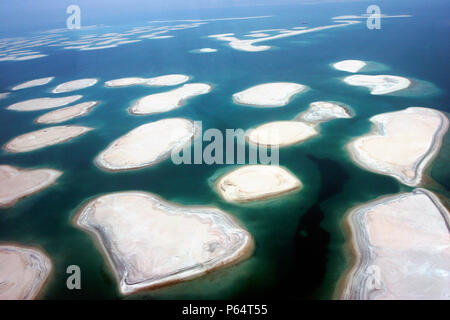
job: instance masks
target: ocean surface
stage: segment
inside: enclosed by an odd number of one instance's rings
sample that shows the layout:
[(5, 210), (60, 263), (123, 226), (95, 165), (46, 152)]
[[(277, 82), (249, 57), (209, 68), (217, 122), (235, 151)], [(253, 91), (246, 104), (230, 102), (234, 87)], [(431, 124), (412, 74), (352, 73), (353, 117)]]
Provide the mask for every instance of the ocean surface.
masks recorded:
[[(227, 43), (206, 37), (213, 34), (234, 33), (241, 38), (250, 31), (275, 28), (312, 27), (333, 24), (332, 16), (363, 14), (370, 3), (366, 2), (268, 7), (213, 9), (167, 12), (157, 20), (204, 19), (272, 15), (261, 19), (211, 21), (198, 27), (170, 32), (173, 38), (151, 39), (107, 49), (90, 51), (64, 50), (60, 47), (39, 48), (47, 57), (26, 61), (0, 61), (0, 92), (8, 92), (13, 85), (36, 78), (54, 76), (54, 80), (47, 85), (13, 92), (8, 98), (0, 100), (0, 141), (2, 145), (17, 135), (43, 128), (32, 120), (49, 111), (15, 112), (4, 109), (12, 103), (34, 98), (55, 96), (50, 92), (58, 83), (83, 78), (99, 78), (98, 85), (64, 95), (83, 94), (83, 101), (98, 100), (102, 102), (88, 115), (64, 123), (89, 126), (96, 129), (70, 142), (22, 154), (0, 153), (0, 163), (26, 168), (49, 167), (65, 172), (55, 185), (18, 202), (14, 207), (0, 210), (0, 242), (13, 242), (41, 247), (53, 261), (53, 271), (41, 299), (121, 299), (114, 277), (92, 237), (73, 226), (73, 218), (82, 204), (96, 196), (111, 192), (131, 190), (149, 191), (178, 204), (216, 206), (238, 218), (254, 237), (256, 245), (253, 256), (240, 264), (214, 272), (194, 280), (128, 297), (148, 299), (212, 299), (257, 298), (328, 299), (333, 297), (338, 281), (350, 262), (344, 246), (347, 239), (342, 219), (350, 208), (378, 197), (412, 189), (390, 177), (365, 171), (351, 161), (344, 147), (353, 138), (367, 133), (371, 129), (370, 116), (417, 105), (449, 112), (450, 91), (449, 68), (450, 37), (449, 4), (444, 1), (399, 1), (395, 3), (380, 2), (381, 12), (388, 15), (409, 14), (414, 17), (383, 19), (380, 30), (368, 30), (364, 20), (359, 24), (280, 39), (264, 43), (271, 46), (270, 50), (256, 53), (233, 50)], [(169, 117), (184, 117), (202, 122), (203, 129), (251, 128), (266, 122), (291, 119), (308, 108), (309, 103), (320, 100), (337, 101), (347, 104), (354, 115), (353, 119), (335, 119), (320, 126), (320, 135), (301, 144), (280, 149), (280, 163), (302, 180), (304, 188), (300, 191), (266, 201), (249, 204), (231, 204), (224, 201), (213, 191), (214, 178), (234, 165), (175, 165), (169, 160), (144, 169), (113, 173), (100, 170), (93, 162), (95, 156), (117, 138), (141, 124)], [(191, 76), (191, 82), (205, 82), (214, 86), (211, 93), (192, 98), (182, 107), (169, 112), (145, 116), (130, 115), (126, 109), (138, 98), (173, 88), (136, 86), (110, 89), (103, 86), (104, 81), (125, 77), (151, 77), (179, 72)], [(417, 83), (416, 90), (405, 90), (395, 94), (374, 96), (365, 88), (346, 85), (342, 80), (348, 73), (333, 69), (330, 64), (347, 58), (377, 62), (378, 67), (366, 74), (388, 74), (408, 77)], [(295, 97), (287, 106), (279, 108), (251, 108), (232, 103), (232, 94), (260, 83), (278, 81), (297, 82), (308, 86), (308, 91)], [(429, 168), (426, 188), (448, 198), (450, 185), (449, 153), (450, 140), (447, 134), (440, 152)], [(66, 33), (65, 37), (77, 39), (79, 34), (121, 32), (135, 27), (148, 26), (148, 20), (136, 21), (131, 18), (114, 25), (112, 21), (94, 29)], [(79, 265), (82, 273), (82, 290), (68, 290), (66, 268), (70, 265)], [(199, 54), (191, 51), (207, 47), (219, 49), (216, 53)], [(173, 25), (181, 22), (162, 22), (157, 25)], [(24, 33), (24, 37), (36, 35)]]

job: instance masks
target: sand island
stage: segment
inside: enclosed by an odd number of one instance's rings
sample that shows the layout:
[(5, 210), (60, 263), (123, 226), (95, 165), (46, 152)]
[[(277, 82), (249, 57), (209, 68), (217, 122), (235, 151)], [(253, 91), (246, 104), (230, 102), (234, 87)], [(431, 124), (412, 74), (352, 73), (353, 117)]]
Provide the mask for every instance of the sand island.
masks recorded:
[(95, 85), (98, 81), (97, 79), (93, 78), (86, 78), (88, 79), (83, 79), (66, 82), (59, 85), (54, 89), (53, 89), (52, 93), (62, 93), (74, 91), (79, 90)]
[(5, 151), (14, 153), (27, 152), (43, 148), (49, 146), (66, 142), (84, 134), (93, 129), (88, 127), (71, 125), (59, 126), (50, 127), (38, 130), (21, 135), (11, 140), (7, 143), (4, 146)]
[(145, 83), (148, 79), (137, 77), (126, 77), (128, 78), (123, 78), (107, 81), (105, 82), (105, 86), (113, 88), (114, 87), (123, 87), (137, 85)]
[(318, 101), (310, 104), (308, 110), (302, 113), (292, 120), (280, 121), (275, 121), (263, 124), (249, 131), (247, 135), (248, 142), (259, 145), (283, 147), (302, 142), (307, 140), (319, 134), (318, 127), (319, 123), (338, 118), (352, 118), (346, 107), (334, 102)]
[(345, 60), (333, 64), (333, 67), (338, 70), (353, 73), (355, 73), (359, 71), (366, 66), (366, 62), (359, 60)]
[(217, 192), (228, 202), (245, 202), (265, 199), (275, 197), (288, 192), (302, 188), (302, 182), (287, 170), (281, 167), (272, 165), (247, 165), (231, 171), (218, 179), (215, 187)]
[(153, 194), (139, 191), (130, 191), (103, 195), (87, 203), (80, 211), (75, 219), (76, 225), (92, 234), (108, 259), (109, 264), (114, 272), (121, 294), (129, 294), (142, 290), (165, 286), (197, 277), (209, 272), (238, 262), (250, 256), (253, 248), (253, 238), (231, 215), (212, 207), (186, 207), (168, 202)]
[(352, 117), (347, 107), (340, 103), (324, 101), (317, 101), (310, 104), (308, 110), (298, 115), (296, 119), (307, 122), (312, 123), (318, 123), (327, 121), (339, 118), (347, 119)]
[(209, 93), (212, 89), (211, 85), (202, 83), (189, 83), (191, 84), (186, 84), (181, 87), (165, 92), (149, 95), (140, 99), (133, 105), (129, 109), (130, 114), (143, 115), (165, 112), (181, 107), (187, 99), (199, 95)]
[(306, 90), (306, 86), (300, 84), (288, 82), (274, 82), (272, 83), (268, 83), (257, 85), (240, 92), (233, 94), (233, 99), (235, 103), (245, 105), (263, 107), (279, 107), (287, 105), (289, 103), (293, 96)]
[(101, 168), (114, 171), (140, 168), (156, 164), (169, 157), (172, 151), (181, 148), (190, 143), (196, 133), (197, 129), (191, 120), (180, 118), (170, 118), (144, 124), (138, 127), (116, 140), (97, 156), (95, 163)]
[(280, 147), (295, 144), (308, 139), (318, 134), (314, 127), (303, 122), (297, 121), (277, 121), (271, 122), (259, 126), (251, 130), (247, 136), (247, 138), (250, 143), (269, 146), (278, 146)]
[(370, 171), (392, 176), (408, 186), (416, 186), (421, 183), (423, 172), (433, 157), (439, 150), (444, 135), (448, 129), (448, 119), (444, 114), (434, 109), (417, 107), (411, 107), (400, 111), (380, 114), (369, 119), (374, 125), (371, 133), (355, 139), (348, 144), (347, 148), (352, 158), (357, 164)]
[(47, 78), (42, 78), (29, 81), (25, 82), (15, 86), (10, 90), (14, 91), (29, 88), (37, 86), (41, 86), (47, 84), (55, 78), (53, 77), (45, 77)]
[(344, 288), (341, 293), (342, 299), (370, 300), (374, 299), (393, 300), (419, 300), (440, 299), (447, 300), (450, 295), (450, 280), (448, 274), (450, 267), (450, 218), (449, 213), (436, 196), (432, 193), (423, 189), (416, 189), (412, 192), (385, 197), (353, 209), (347, 216), (347, 220), (351, 233), (351, 242), (356, 258), (351, 269), (345, 278)]
[(95, 106), (100, 103), (96, 101), (90, 101), (88, 102), (84, 102), (76, 105), (63, 108), (49, 112), (41, 116), (35, 120), (36, 123), (43, 124), (48, 124), (64, 122), (77, 117), (80, 117), (89, 113)]
[(11, 207), (19, 200), (30, 195), (38, 192), (46, 188), (51, 185), (62, 175), (61, 171), (50, 169), (23, 169), (7, 165), (0, 165), (0, 207)]
[(23, 111), (34, 111), (48, 109), (56, 108), (62, 106), (72, 103), (82, 98), (82, 95), (75, 95), (73, 96), (64, 97), (58, 98), (40, 98), (32, 99), (16, 103), (11, 105), (7, 107), (8, 110)]
[(369, 88), (372, 95), (379, 95), (391, 93), (399, 91), (409, 87), (411, 83), (409, 79), (403, 77), (388, 75), (352, 75), (344, 78), (344, 82), (350, 85), (355, 86), (363, 86)]
[(50, 259), (41, 251), (34, 248), (5, 244), (0, 244), (0, 300), (29, 300), (33, 299), (38, 295), (46, 281), (52, 269), (52, 265)]
[(136, 85), (161, 86), (173, 86), (187, 82), (190, 78), (189, 76), (181, 74), (169, 74), (171, 75), (166, 75), (150, 78), (133, 77), (123, 78), (112, 80), (105, 82), (105, 86), (110, 88), (117, 87), (122, 87)]

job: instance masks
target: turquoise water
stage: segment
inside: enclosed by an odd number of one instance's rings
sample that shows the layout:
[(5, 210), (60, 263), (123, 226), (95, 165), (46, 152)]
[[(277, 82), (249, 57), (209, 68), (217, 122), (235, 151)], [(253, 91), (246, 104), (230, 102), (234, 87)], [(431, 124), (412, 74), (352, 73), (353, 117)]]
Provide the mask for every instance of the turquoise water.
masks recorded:
[[(211, 34), (232, 32), (239, 36), (253, 30), (302, 26), (303, 21), (310, 27), (332, 24), (330, 18), (338, 15), (363, 13), (368, 3), (331, 4), (279, 7), (237, 8), (219, 12), (210, 9), (196, 12), (178, 12), (159, 19), (202, 18), (273, 14), (272, 18), (251, 20), (211, 22), (198, 28), (175, 31), (171, 39), (151, 40), (98, 51), (74, 51), (48, 47), (41, 49), (48, 57), (24, 62), (0, 62), (0, 93), (18, 83), (40, 77), (55, 76), (55, 80), (48, 85), (15, 92), (0, 102), (0, 141), (2, 145), (17, 135), (41, 128), (32, 121), (46, 111), (20, 113), (5, 110), (6, 106), (23, 100), (52, 95), (50, 91), (57, 83), (87, 77), (99, 78), (99, 84), (75, 93), (84, 95), (83, 101), (100, 100), (101, 104), (87, 116), (66, 122), (96, 128), (86, 135), (67, 143), (23, 154), (0, 153), (0, 163), (24, 167), (51, 167), (65, 172), (56, 185), (17, 203), (13, 208), (0, 210), (0, 241), (21, 243), (42, 247), (53, 260), (54, 270), (42, 299), (112, 299), (121, 298), (110, 270), (90, 237), (72, 225), (72, 220), (79, 206), (90, 198), (109, 192), (129, 190), (142, 190), (155, 193), (170, 201), (185, 204), (217, 206), (237, 217), (254, 236), (256, 244), (254, 255), (245, 262), (192, 281), (130, 297), (160, 299), (221, 299), (258, 297), (324, 299), (331, 298), (337, 282), (348, 263), (343, 248), (346, 239), (341, 223), (346, 211), (353, 206), (380, 196), (412, 189), (398, 183), (395, 179), (363, 170), (350, 161), (343, 147), (349, 140), (370, 131), (369, 118), (376, 114), (418, 105), (449, 112), (449, 85), (448, 74), (449, 46), (448, 5), (425, 6), (415, 2), (381, 5), (382, 12), (388, 14), (413, 14), (413, 18), (383, 20), (381, 30), (370, 31), (362, 24), (276, 40), (268, 43), (274, 48), (266, 52), (252, 53), (233, 50), (226, 43), (207, 38)], [(204, 129), (249, 128), (270, 121), (292, 119), (316, 100), (340, 101), (350, 106), (355, 115), (352, 119), (338, 119), (321, 125), (319, 136), (299, 145), (280, 150), (280, 163), (302, 180), (305, 189), (273, 200), (255, 204), (237, 205), (224, 202), (211, 188), (211, 178), (232, 165), (175, 165), (168, 160), (150, 168), (114, 173), (101, 171), (93, 163), (93, 158), (113, 140), (144, 123), (170, 117), (183, 117), (202, 121)], [(150, 77), (178, 72), (192, 76), (194, 81), (210, 83), (215, 87), (211, 93), (193, 98), (184, 107), (165, 113), (146, 116), (130, 116), (126, 109), (139, 97), (168, 89), (138, 86), (111, 89), (101, 86), (104, 81), (129, 76)], [(376, 62), (386, 67), (381, 72), (420, 80), (420, 91), (374, 97), (364, 88), (348, 86), (340, 80), (348, 74), (330, 68), (330, 64), (345, 59), (358, 59)], [(311, 89), (297, 96), (287, 107), (263, 109), (240, 106), (232, 102), (231, 95), (256, 84), (275, 81), (291, 81), (307, 85)], [(448, 157), (450, 146), (447, 138), (430, 171), (429, 188), (448, 197), (450, 184)], [(66, 267), (72, 264), (80, 265), (82, 272), (82, 290), (69, 291), (66, 287)], [(116, 32), (143, 25), (128, 22), (121, 25), (103, 28), (95, 33)], [(204, 47), (218, 48), (218, 52), (210, 54), (193, 54), (188, 51)]]

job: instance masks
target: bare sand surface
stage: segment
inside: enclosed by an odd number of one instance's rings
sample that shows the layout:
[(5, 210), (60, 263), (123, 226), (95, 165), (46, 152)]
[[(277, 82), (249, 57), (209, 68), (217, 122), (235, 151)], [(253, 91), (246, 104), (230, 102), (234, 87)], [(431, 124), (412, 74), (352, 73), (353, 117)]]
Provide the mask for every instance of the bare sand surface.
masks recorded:
[(42, 78), (29, 81), (22, 83), (13, 87), (11, 90), (14, 91), (37, 86), (41, 86), (47, 84), (55, 78), (53, 77), (45, 77), (47, 78)]
[(23, 169), (7, 165), (0, 165), (0, 207), (11, 207), (19, 200), (30, 195), (38, 192), (46, 188), (51, 185), (62, 175), (61, 171), (50, 169)]
[(0, 300), (30, 300), (35, 298), (39, 293), (46, 281), (51, 271), (52, 267), (50, 259), (40, 250), (32, 248), (6, 244), (0, 244)]
[(74, 91), (79, 90), (95, 85), (98, 81), (97, 79), (93, 78), (89, 78), (87, 79), (82, 79), (66, 82), (59, 85), (51, 92), (56, 93), (62, 93)]
[(344, 286), (340, 296), (344, 299), (418, 300), (439, 299), (448, 300), (450, 296), (450, 238), (449, 213), (436, 196), (432, 193), (423, 189), (416, 189), (412, 192), (385, 197), (353, 209), (347, 217), (351, 232), (351, 241), (356, 257), (352, 268), (346, 276)]
[(411, 83), (409, 79), (403, 77), (388, 75), (352, 75), (344, 78), (344, 82), (350, 85), (355, 86), (363, 86), (369, 88), (372, 95), (378, 95), (387, 94), (402, 90), (409, 87)]
[(7, 107), (8, 110), (23, 111), (34, 111), (39, 110), (50, 109), (59, 107), (75, 102), (83, 97), (80, 95), (75, 95), (73, 96), (64, 97), (58, 98), (40, 98), (32, 99), (16, 103), (11, 105)]
[(191, 142), (197, 130), (194, 124), (191, 120), (180, 118), (169, 118), (149, 123), (139, 126), (113, 142), (95, 158), (95, 163), (101, 168), (114, 171), (131, 169), (135, 169), (152, 165), (162, 161), (171, 155), (172, 150), (181, 148)]
[(88, 127), (71, 125), (59, 126), (50, 127), (38, 130), (21, 135), (11, 140), (2, 147), (8, 152), (18, 153), (21, 152), (28, 152), (68, 141), (80, 136), (93, 129)]
[(374, 116), (369, 120), (374, 124), (372, 132), (364, 136), (355, 139), (348, 144), (347, 148), (352, 158), (357, 164), (370, 171), (392, 176), (408, 186), (418, 186), (422, 180), (423, 171), (440, 149), (442, 139), (448, 128), (448, 119), (444, 114), (435, 109), (416, 107), (411, 107), (400, 111), (381, 114)]
[(105, 86), (113, 88), (114, 87), (123, 87), (137, 85), (145, 83), (148, 79), (139, 77), (126, 77), (128, 78), (123, 78), (112, 80), (105, 82)]
[(100, 103), (96, 101), (90, 101), (88, 102), (84, 102), (76, 105), (63, 108), (49, 112), (37, 118), (34, 122), (41, 124), (50, 124), (63, 122), (78, 117), (88, 114), (95, 106)]
[(274, 122), (270, 122), (259, 126), (251, 130), (247, 136), (247, 138), (250, 143), (269, 146), (277, 146), (281, 147), (298, 143), (308, 139), (318, 134), (312, 125), (297, 121), (276, 121)]
[(181, 84), (188, 81), (189, 80), (189, 76), (181, 74), (170, 74), (172, 75), (167, 75), (151, 78), (146, 81), (146, 84), (152, 86), (172, 86), (176, 85)]
[(351, 118), (349, 111), (344, 107), (337, 103), (325, 101), (317, 101), (310, 104), (308, 110), (298, 115), (296, 119), (307, 122), (312, 123), (318, 123), (327, 121), (338, 118)]
[(302, 188), (302, 182), (287, 170), (281, 167), (272, 165), (247, 165), (231, 171), (218, 179), (215, 187), (217, 192), (228, 202), (245, 202), (265, 199), (275, 197), (290, 191), (296, 190)]
[(199, 83), (189, 83), (191, 84), (186, 84), (181, 87), (165, 92), (153, 94), (142, 98), (129, 108), (129, 112), (132, 114), (142, 115), (166, 112), (182, 106), (186, 100), (192, 97), (208, 93), (213, 89), (209, 84)]
[(186, 207), (168, 202), (153, 194), (139, 191), (130, 191), (104, 195), (92, 200), (83, 207), (75, 219), (76, 225), (92, 234), (96, 239), (114, 272), (121, 294), (129, 294), (142, 290), (165, 286), (197, 277), (209, 272), (238, 262), (250, 256), (253, 248), (253, 238), (231, 215), (212, 207)]
[(306, 90), (306, 86), (300, 84), (288, 82), (274, 82), (272, 83), (267, 83), (254, 86), (240, 92), (233, 94), (233, 99), (235, 103), (252, 106), (265, 107), (278, 107), (287, 105), (289, 103), (293, 96)]
[(199, 51), (197, 52), (202, 53), (213, 53), (218, 51), (217, 49), (211, 48), (202, 48), (197, 50)]
[(359, 71), (366, 66), (366, 62), (359, 60), (345, 60), (333, 64), (333, 67), (338, 70), (353, 73), (355, 73)]

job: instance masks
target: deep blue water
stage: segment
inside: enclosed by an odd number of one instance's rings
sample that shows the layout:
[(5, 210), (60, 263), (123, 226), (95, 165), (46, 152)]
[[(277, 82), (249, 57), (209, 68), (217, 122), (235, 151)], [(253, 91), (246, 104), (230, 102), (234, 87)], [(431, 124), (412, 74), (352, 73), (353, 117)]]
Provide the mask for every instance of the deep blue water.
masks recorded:
[[(81, 91), (83, 101), (98, 100), (103, 102), (87, 116), (66, 122), (94, 127), (93, 131), (71, 142), (23, 154), (0, 153), (0, 163), (24, 167), (52, 167), (65, 172), (56, 185), (17, 203), (14, 207), (0, 211), (0, 241), (21, 243), (42, 247), (54, 261), (54, 271), (42, 297), (47, 299), (64, 298), (120, 298), (113, 276), (91, 238), (70, 223), (78, 207), (89, 198), (112, 191), (144, 190), (181, 204), (214, 205), (238, 217), (253, 235), (256, 242), (255, 254), (245, 262), (198, 279), (144, 294), (143, 298), (248, 298), (252, 297), (293, 298), (331, 298), (348, 261), (343, 249), (346, 238), (341, 223), (346, 211), (353, 206), (380, 196), (410, 189), (392, 178), (363, 170), (350, 161), (343, 147), (349, 140), (370, 130), (369, 118), (376, 114), (416, 106), (431, 107), (448, 113), (450, 83), (448, 79), (449, 41), (448, 4), (438, 1), (432, 5), (401, 1), (396, 3), (380, 2), (382, 12), (388, 14), (413, 14), (412, 18), (382, 20), (381, 30), (369, 30), (362, 24), (291, 37), (268, 42), (273, 48), (269, 51), (254, 53), (232, 50), (226, 43), (207, 38), (211, 34), (232, 32), (239, 36), (253, 30), (328, 25), (332, 16), (364, 13), (368, 3), (333, 3), (329, 4), (225, 9), (219, 12), (212, 9), (166, 13), (157, 19), (206, 18), (271, 14), (275, 17), (264, 19), (211, 22), (198, 28), (175, 31), (171, 39), (151, 40), (98, 51), (72, 51), (51, 47), (41, 48), (49, 57), (24, 62), (0, 62), (0, 92), (5, 92), (15, 84), (40, 77), (55, 76), (55, 80), (48, 85), (15, 92), (0, 102), (0, 141), (2, 145), (17, 135), (41, 128), (32, 121), (47, 111), (13, 112), (5, 110), (6, 106), (23, 100), (52, 95), (50, 91), (57, 83), (87, 77), (99, 78), (99, 84)], [(292, 119), (316, 100), (340, 101), (350, 106), (355, 115), (352, 119), (339, 119), (321, 125), (319, 136), (305, 143), (280, 150), (280, 163), (301, 179), (305, 187), (299, 192), (257, 204), (237, 205), (224, 202), (211, 188), (211, 178), (220, 170), (227, 170), (226, 165), (194, 165), (176, 166), (169, 160), (146, 169), (114, 173), (102, 172), (93, 163), (93, 158), (113, 140), (144, 123), (170, 117), (183, 117), (201, 121), (204, 129), (250, 128), (268, 121)], [(103, 81), (130, 76), (149, 77), (179, 72), (192, 76), (194, 81), (210, 83), (215, 87), (211, 93), (193, 98), (184, 106), (170, 112), (147, 116), (131, 116), (126, 109), (139, 97), (168, 89), (139, 86), (111, 89), (102, 86)], [(358, 59), (380, 63), (386, 67), (383, 73), (416, 79), (433, 87), (432, 91), (379, 96), (370, 95), (366, 89), (346, 85), (340, 80), (348, 74), (330, 68), (330, 63), (345, 59)], [(286, 107), (262, 109), (235, 105), (231, 99), (232, 94), (256, 84), (275, 81), (291, 81), (307, 85), (311, 89), (298, 96)], [(449, 143), (447, 138), (430, 171), (433, 182), (428, 187), (447, 197), (450, 184), (448, 164)], [(65, 268), (72, 264), (80, 265), (82, 272), (82, 291), (68, 291), (65, 285)], [(124, 30), (145, 24), (122, 20), (120, 25), (85, 32), (105, 33)], [(204, 47), (218, 48), (218, 52), (211, 54), (193, 54), (188, 51)]]

